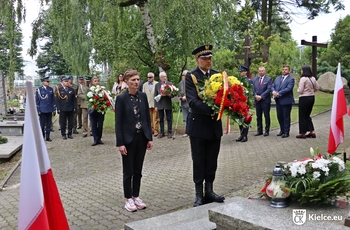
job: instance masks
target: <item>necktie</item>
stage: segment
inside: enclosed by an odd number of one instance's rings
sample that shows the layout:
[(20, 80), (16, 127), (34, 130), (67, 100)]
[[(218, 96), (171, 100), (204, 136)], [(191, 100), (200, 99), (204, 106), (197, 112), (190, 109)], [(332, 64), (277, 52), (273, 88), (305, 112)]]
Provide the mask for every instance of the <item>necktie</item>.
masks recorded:
[(262, 77), (260, 77), (259, 84), (259, 88), (261, 86), (262, 82)]
[(209, 77), (209, 73), (207, 72), (206, 71), (205, 75), (208, 79)]

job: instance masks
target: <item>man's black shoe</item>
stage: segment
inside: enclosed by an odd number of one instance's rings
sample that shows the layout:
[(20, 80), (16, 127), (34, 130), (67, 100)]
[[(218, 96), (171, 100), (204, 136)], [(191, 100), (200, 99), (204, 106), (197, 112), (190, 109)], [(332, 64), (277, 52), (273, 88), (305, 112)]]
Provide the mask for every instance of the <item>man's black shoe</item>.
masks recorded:
[(100, 144), (104, 144), (105, 143), (100, 140), (96, 143)]
[(69, 140), (70, 139), (73, 139), (72, 135), (68, 135)]
[(83, 136), (83, 138), (87, 137), (87, 134), (83, 134), (82, 138)]
[(53, 139), (47, 138), (46, 137), (46, 141), (51, 142), (52, 140)]
[(282, 136), (283, 134), (281, 130), (277, 135), (278, 136)]
[(66, 136), (62, 136), (63, 140), (67, 140), (67, 137)]
[(97, 144), (99, 143), (95, 142), (90, 146), (94, 146), (99, 145)]
[(283, 133), (282, 138), (286, 138), (289, 137), (289, 134), (284, 134)]
[(77, 129), (81, 129), (82, 127), (83, 126), (78, 126)]
[(79, 132), (75, 130), (74, 132), (73, 130), (73, 134), (79, 134)]
[(54, 132), (54, 129), (50, 129), (50, 132)]
[(265, 136), (269, 136), (269, 134), (270, 133), (266, 132), (262, 135)]
[(258, 132), (254, 135), (257, 136), (263, 135), (263, 133), (262, 132)]

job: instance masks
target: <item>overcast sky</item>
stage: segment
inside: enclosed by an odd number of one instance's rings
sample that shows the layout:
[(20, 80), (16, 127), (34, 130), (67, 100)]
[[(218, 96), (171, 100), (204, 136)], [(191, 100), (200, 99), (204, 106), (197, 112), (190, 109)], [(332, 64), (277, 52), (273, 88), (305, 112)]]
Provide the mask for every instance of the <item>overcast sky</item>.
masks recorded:
[[(338, 20), (345, 17), (346, 15), (350, 15), (350, 0), (343, 0), (346, 10), (344, 11), (340, 11), (328, 14), (322, 14), (317, 17), (313, 20), (307, 20), (306, 16), (302, 17), (295, 17), (295, 20), (289, 25), (292, 31), (292, 35), (299, 45), (301, 39), (305, 39), (307, 41), (312, 41), (312, 36), (316, 35), (318, 38), (318, 42), (327, 43), (330, 39), (330, 35)], [(31, 29), (32, 29), (31, 24), (36, 18), (38, 14), (40, 9), (40, 5), (38, 0), (24, 0), (27, 9), (26, 22), (22, 24), (23, 40), (23, 56), (25, 61), (25, 65), (24, 70), (25, 75), (36, 76), (35, 70), (37, 69), (35, 63), (35, 58), (33, 59), (26, 53), (30, 47)]]

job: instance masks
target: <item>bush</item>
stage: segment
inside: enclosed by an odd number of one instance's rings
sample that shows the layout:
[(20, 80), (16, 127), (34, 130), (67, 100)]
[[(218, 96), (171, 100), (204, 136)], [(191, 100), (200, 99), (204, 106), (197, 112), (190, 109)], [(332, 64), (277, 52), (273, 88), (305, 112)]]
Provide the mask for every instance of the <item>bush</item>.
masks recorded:
[(2, 136), (0, 136), (0, 144), (3, 144), (8, 142), (8, 139), (6, 137)]

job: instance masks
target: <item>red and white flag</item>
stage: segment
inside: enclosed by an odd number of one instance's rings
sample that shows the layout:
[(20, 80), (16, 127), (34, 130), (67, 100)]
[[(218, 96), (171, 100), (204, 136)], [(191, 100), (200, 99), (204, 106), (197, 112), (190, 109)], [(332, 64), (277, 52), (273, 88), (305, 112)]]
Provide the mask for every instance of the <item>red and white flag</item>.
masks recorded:
[(19, 202), (18, 225), (19, 230), (25, 229), (56, 230), (68, 230), (69, 226), (52, 172), (48, 154), (39, 123), (34, 96), (33, 83), (26, 81), (26, 90), (27, 96), (26, 100), (25, 119), (22, 155), (20, 182), (20, 197)]
[(338, 68), (336, 77), (334, 93), (332, 105), (330, 128), (328, 143), (328, 153), (333, 154), (336, 150), (339, 144), (343, 142), (344, 138), (344, 127), (343, 116), (348, 113), (347, 112), (346, 98), (345, 97), (343, 85), (341, 77), (341, 70), (340, 63), (338, 63)]

